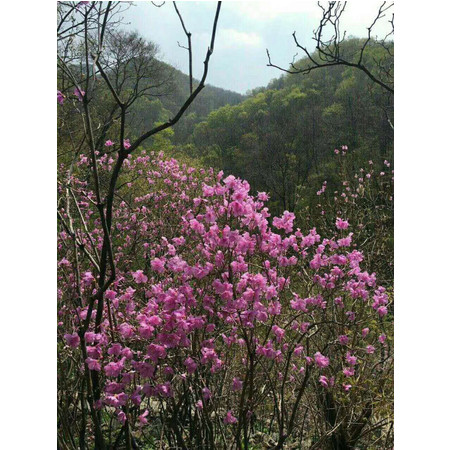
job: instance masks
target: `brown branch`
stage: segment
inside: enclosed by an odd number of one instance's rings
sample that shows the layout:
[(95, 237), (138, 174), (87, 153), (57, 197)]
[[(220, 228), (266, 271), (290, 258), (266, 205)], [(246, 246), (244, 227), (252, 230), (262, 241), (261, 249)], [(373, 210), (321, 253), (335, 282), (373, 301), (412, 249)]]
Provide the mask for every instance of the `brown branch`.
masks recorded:
[[(294, 31), (293, 38), (296, 46), (304, 52), (310, 64), (305, 68), (297, 68), (292, 61), (289, 69), (273, 64), (268, 49), (266, 49), (268, 60), (267, 66), (276, 68), (286, 73), (295, 74), (307, 74), (316, 69), (321, 68), (341, 65), (358, 69), (364, 73), (376, 84), (380, 86), (389, 93), (394, 94), (394, 89), (390, 80), (385, 81), (371, 72), (363, 62), (364, 53), (369, 43), (372, 39), (372, 32), (373, 28), (378, 21), (385, 16), (385, 12), (393, 6), (393, 2), (387, 6), (385, 0), (380, 7), (376, 16), (371, 25), (367, 28), (368, 34), (366, 39), (359, 50), (359, 56), (357, 62), (354, 62), (345, 58), (341, 54), (341, 45), (345, 39), (346, 32), (344, 32), (341, 39), (341, 34), (339, 21), (345, 9), (346, 3), (338, 2), (329, 2), (328, 10), (319, 4), (319, 6), (322, 10), (322, 16), (318, 28), (314, 31), (314, 35), (313, 39), (316, 43), (316, 57), (309, 52), (306, 47), (301, 45), (298, 41)], [(385, 46), (386, 39), (394, 34), (393, 16), (390, 22), (392, 26), (392, 31), (379, 41), (373, 41), (383, 46), (390, 56), (392, 56), (390, 50)], [(323, 37), (324, 30), (327, 25), (331, 25), (334, 29), (334, 34), (329, 40), (325, 41)], [(391, 73), (387, 73), (387, 79), (391, 77)]]
[(214, 49), (214, 45), (218, 21), (221, 5), (221, 0), (218, 3), (214, 20), (210, 45), (207, 51), (205, 60), (204, 61), (204, 71), (200, 82), (197, 87), (181, 107), (178, 112), (173, 118), (166, 122), (141, 135), (141, 137), (137, 139), (127, 151), (128, 154), (132, 153), (140, 144), (151, 136), (163, 130), (171, 127), (176, 124), (188, 108), (204, 87), (206, 79), (208, 73), (209, 61)]
[(184, 47), (179, 44), (178, 45), (183, 48), (187, 50), (189, 55), (189, 73), (190, 89), (190, 93), (192, 96), (193, 88), (193, 82), (192, 61), (192, 50), (191, 37), (191, 33), (187, 31), (187, 30), (182, 17), (181, 14), (178, 9), (175, 0), (173, 3), (176, 12), (180, 20), (183, 30), (187, 37), (188, 43), (188, 48)]

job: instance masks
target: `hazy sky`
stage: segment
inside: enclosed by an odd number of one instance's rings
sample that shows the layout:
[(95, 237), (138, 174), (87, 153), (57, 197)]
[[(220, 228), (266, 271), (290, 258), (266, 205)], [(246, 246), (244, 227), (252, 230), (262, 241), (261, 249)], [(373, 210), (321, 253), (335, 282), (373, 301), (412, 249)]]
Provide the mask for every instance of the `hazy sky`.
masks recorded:
[[(247, 1), (243, 2), (225, 1), (222, 4), (214, 53), (211, 58), (207, 83), (242, 93), (259, 86), (264, 86), (272, 79), (280, 76), (280, 71), (274, 68), (267, 67), (266, 47), (271, 52), (272, 63), (286, 67), (297, 50), (291, 34), (295, 30), (299, 42), (313, 48), (312, 32), (317, 26), (322, 13), (316, 1), (301, 1), (279, 0), (277, 1)], [(123, 14), (129, 30), (139, 31), (146, 38), (158, 44), (160, 51), (160, 58), (186, 73), (188, 69), (187, 51), (178, 46), (177, 41), (186, 46), (186, 39), (175, 11), (172, 2), (166, 2), (161, 8), (154, 7), (150, 1), (140, 1)], [(177, 5), (183, 17), (187, 28), (192, 34), (194, 75), (198, 79), (203, 71), (203, 62), (210, 38), (216, 3), (211, 1), (178, 1)], [(348, 2), (341, 20), (342, 30), (346, 30), (348, 35), (365, 36), (369, 26), (376, 15), (381, 1), (367, 0), (363, 2), (354, 0)], [(374, 29), (373, 35), (385, 36), (390, 26), (387, 21), (391, 16), (390, 12)]]

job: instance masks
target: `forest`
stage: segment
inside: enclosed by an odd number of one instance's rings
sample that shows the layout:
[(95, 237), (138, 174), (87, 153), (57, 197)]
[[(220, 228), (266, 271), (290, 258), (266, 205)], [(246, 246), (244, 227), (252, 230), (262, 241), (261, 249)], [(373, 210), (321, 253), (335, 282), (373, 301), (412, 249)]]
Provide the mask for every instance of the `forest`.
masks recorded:
[[(304, 51), (286, 68), (273, 67), (272, 81), (243, 95), (208, 84), (208, 63), (213, 57), (222, 4), (218, 1), (200, 80), (161, 61), (157, 44), (121, 26), (121, 9), (131, 7), (127, 2), (58, 2), (57, 109), (58, 157), (57, 177), (58, 255), (57, 343), (58, 365), (58, 449), (393, 449), (394, 123), (394, 53), (392, 5), (382, 3), (375, 21), (391, 17), (392, 31), (383, 39), (368, 37), (348, 37), (339, 33), (339, 19), (345, 12), (345, 2), (329, 2), (314, 36), (317, 46), (313, 52)], [(172, 3), (187, 40), (187, 55), (191, 56), (190, 32), (179, 9), (181, 3)], [(328, 26), (335, 32), (329, 40), (322, 31)]]

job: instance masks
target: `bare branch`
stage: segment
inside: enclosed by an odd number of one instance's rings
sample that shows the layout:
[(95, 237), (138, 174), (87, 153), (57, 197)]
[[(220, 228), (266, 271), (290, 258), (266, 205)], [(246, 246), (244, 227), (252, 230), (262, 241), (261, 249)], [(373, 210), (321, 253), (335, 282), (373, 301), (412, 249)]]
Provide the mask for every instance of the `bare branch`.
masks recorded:
[[(303, 68), (298, 67), (294, 64), (294, 60), (290, 63), (288, 69), (282, 67), (273, 63), (267, 49), (268, 62), (267, 66), (276, 68), (284, 72), (292, 74), (307, 74), (316, 69), (333, 66), (346, 66), (355, 68), (363, 72), (376, 84), (380, 86), (389, 93), (394, 94), (394, 87), (393, 76), (391, 68), (383, 69), (379, 66), (379, 74), (375, 74), (374, 71), (369, 69), (364, 62), (364, 54), (367, 47), (371, 41), (375, 44), (379, 44), (385, 49), (388, 56), (392, 58), (391, 48), (387, 43), (389, 38), (394, 35), (394, 14), (389, 22), (393, 28), (384, 38), (379, 40), (372, 37), (373, 28), (379, 20), (385, 17), (386, 11), (393, 7), (393, 3), (386, 5), (386, 0), (382, 3), (378, 10), (376, 17), (368, 28), (367, 38), (364, 41), (359, 51), (359, 55), (356, 61), (342, 55), (342, 45), (346, 36), (346, 32), (341, 33), (340, 24), (340, 19), (346, 7), (346, 2), (331, 1), (326, 9), (319, 2), (318, 4), (322, 11), (322, 17), (317, 28), (314, 32), (315, 49), (315, 53), (311, 54), (306, 47), (300, 44), (294, 31), (293, 38), (296, 46), (303, 51), (309, 64)], [(331, 27), (332, 31), (332, 35), (327, 41), (324, 37), (324, 31), (327, 26)]]
[(189, 55), (189, 72), (190, 90), (190, 94), (192, 94), (193, 90), (193, 81), (192, 60), (192, 52), (191, 33), (187, 31), (187, 30), (182, 17), (181, 14), (178, 9), (175, 0), (173, 3), (176, 12), (180, 20), (183, 30), (187, 37), (188, 42), (188, 46), (187, 48), (182, 46), (178, 43), (179, 46), (187, 50)]

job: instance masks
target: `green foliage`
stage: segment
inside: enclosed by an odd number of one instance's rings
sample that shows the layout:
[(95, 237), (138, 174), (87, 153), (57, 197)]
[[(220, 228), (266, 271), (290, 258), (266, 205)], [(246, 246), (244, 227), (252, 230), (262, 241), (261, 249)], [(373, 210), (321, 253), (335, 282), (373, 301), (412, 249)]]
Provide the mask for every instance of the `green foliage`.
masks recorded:
[[(205, 165), (210, 165), (248, 180), (255, 191), (268, 191), (271, 196), (271, 208), (277, 215), (286, 209), (297, 210), (303, 205), (310, 204), (322, 180), (338, 181), (333, 149), (341, 145), (348, 145), (360, 161), (379, 158), (391, 158), (393, 151), (393, 131), (385, 114), (392, 109), (392, 98), (377, 86), (362, 72), (345, 66), (335, 66), (312, 71), (307, 75), (284, 75), (270, 82), (267, 88), (256, 88), (246, 100), (234, 106), (229, 104), (211, 112), (204, 121), (196, 125), (192, 134), (177, 148), (182, 152), (188, 149), (190, 155)], [(369, 45), (366, 50), (366, 65), (372, 70), (378, 70), (373, 58), (379, 57), (377, 47)], [(361, 44), (360, 39), (349, 39), (341, 47), (347, 56), (354, 55)], [(303, 60), (298, 63), (301, 68), (307, 61)]]

